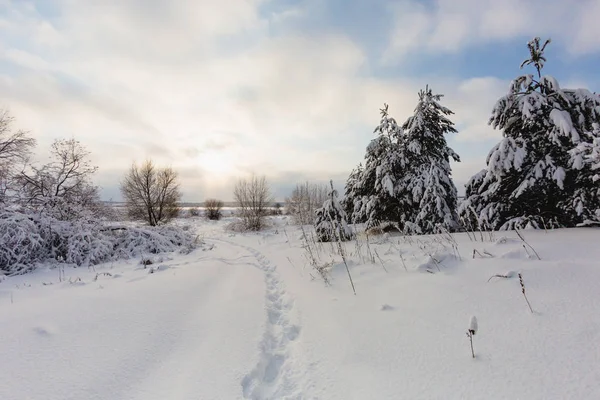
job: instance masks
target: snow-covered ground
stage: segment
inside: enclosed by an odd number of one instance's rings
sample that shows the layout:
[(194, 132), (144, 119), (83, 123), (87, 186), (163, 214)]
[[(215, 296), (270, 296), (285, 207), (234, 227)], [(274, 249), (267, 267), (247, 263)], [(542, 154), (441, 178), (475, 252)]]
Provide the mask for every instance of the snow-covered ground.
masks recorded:
[[(311, 266), (302, 231), (279, 216), (270, 230), (257, 234), (234, 234), (223, 229), (229, 221), (207, 222), (201, 219), (187, 219), (204, 239), (206, 245), (188, 255), (169, 254), (154, 258), (154, 264), (145, 268), (136, 260), (65, 270), (65, 280), (59, 282), (56, 268), (0, 281), (0, 399), (112, 399), (496, 399), (600, 399), (600, 230), (594, 228), (521, 232), (540, 257), (513, 232), (478, 235), (474, 242), (465, 234), (412, 237), (382, 235), (345, 244), (345, 256), (357, 291), (354, 296), (344, 264), (335, 245), (310, 243), (311, 251), (319, 266), (334, 261), (328, 287)], [(480, 326), (473, 340), (476, 359), (472, 358), (467, 332), (471, 316), (476, 316)], [(521, 291), (518, 273), (522, 274), (532, 313)], [(502, 273), (511, 278), (492, 277)]]

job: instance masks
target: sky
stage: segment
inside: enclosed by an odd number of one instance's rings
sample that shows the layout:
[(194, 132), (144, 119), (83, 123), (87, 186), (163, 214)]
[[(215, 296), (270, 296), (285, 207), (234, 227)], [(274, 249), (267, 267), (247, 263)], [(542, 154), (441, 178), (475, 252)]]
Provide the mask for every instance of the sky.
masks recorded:
[(9, 109), (16, 120), (15, 127), (30, 131), (37, 140), (36, 161), (46, 162), (51, 141), (60, 138), (76, 138), (91, 152), (92, 162), (100, 168), (94, 178), (104, 199), (120, 200), (119, 182), (132, 163), (151, 159), (160, 166), (171, 166), (179, 173), (184, 201), (202, 201), (210, 196), (231, 201), (234, 182), (251, 174), (266, 175), (276, 199), (282, 200), (299, 181), (328, 182), (331, 178), (341, 190), (350, 171), (364, 159), (365, 150), (380, 119), (379, 109), (387, 102), (391, 114), (400, 124), (413, 113), (419, 90), (428, 84), (435, 92), (445, 94), (442, 103), (456, 113), (452, 117), (459, 132), (448, 137), (449, 143), (461, 157), (461, 163), (453, 163), (453, 177), (460, 194), (470, 176), (485, 167), (486, 154), (502, 135), (487, 125), (494, 102), (508, 91), (510, 81), (524, 72), (518, 68), (528, 54), (526, 44), (533, 36), (550, 37), (545, 73), (556, 77), (563, 87), (584, 87), (596, 92), (599, 82), (597, 71), (600, 59), (600, 0), (211, 0), (179, 1), (157, 0), (0, 0), (0, 107)]

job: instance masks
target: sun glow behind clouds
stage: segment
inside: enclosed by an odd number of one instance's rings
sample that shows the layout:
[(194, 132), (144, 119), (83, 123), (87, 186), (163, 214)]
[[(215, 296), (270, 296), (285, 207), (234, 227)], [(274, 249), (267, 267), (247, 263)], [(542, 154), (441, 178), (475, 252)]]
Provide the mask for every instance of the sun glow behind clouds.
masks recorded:
[(198, 164), (205, 171), (210, 174), (210, 177), (216, 179), (221, 179), (225, 177), (230, 177), (234, 175), (234, 167), (231, 155), (223, 151), (210, 151), (199, 156)]

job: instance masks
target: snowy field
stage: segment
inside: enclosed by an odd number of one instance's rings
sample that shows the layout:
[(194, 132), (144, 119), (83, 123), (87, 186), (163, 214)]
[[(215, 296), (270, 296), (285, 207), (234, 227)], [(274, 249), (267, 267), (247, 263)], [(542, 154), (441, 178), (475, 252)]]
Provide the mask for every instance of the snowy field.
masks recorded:
[[(223, 229), (230, 219), (216, 223), (198, 219), (179, 220), (179, 224), (192, 224), (205, 243), (189, 255), (167, 254), (153, 259), (154, 264), (144, 267), (137, 259), (100, 265), (93, 268), (67, 268), (61, 283), (55, 268), (0, 280), (0, 357), (3, 372), (0, 381), (0, 400), (162, 399), (600, 399), (600, 230), (592, 228), (521, 232), (526, 243), (513, 232), (476, 235), (477, 242), (468, 234), (409, 237), (384, 234), (346, 243), (344, 253), (357, 292), (354, 296), (338, 245), (311, 243), (311, 232), (287, 224), (286, 217), (271, 218), (272, 228), (258, 234), (236, 234)], [(479, 328), (473, 339), (475, 360), (466, 333), (472, 315), (478, 318)], [(313, 257), (319, 266), (330, 265), (328, 287), (310, 262)], [(533, 314), (523, 295), (517, 273), (521, 273)]]

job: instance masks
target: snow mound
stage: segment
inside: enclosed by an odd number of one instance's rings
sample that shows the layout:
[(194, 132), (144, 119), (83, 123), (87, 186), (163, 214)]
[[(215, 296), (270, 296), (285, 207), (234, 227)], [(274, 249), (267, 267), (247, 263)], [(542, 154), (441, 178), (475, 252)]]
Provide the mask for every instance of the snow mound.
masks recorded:
[(51, 324), (41, 324), (43, 325), (39, 325), (32, 328), (33, 332), (34, 332), (40, 336), (45, 336), (45, 337), (57, 335), (58, 331), (57, 327)]
[(521, 243), (521, 240), (513, 238), (509, 238), (504, 236), (495, 241), (495, 245), (503, 245), (510, 244)]
[(532, 258), (530, 254), (527, 253), (525, 249), (522, 246), (521, 248), (517, 248), (512, 250), (510, 250), (501, 255), (500, 258), (509, 259), (519, 259), (523, 260)]
[(426, 261), (421, 263), (416, 267), (417, 271), (425, 273), (433, 273), (440, 272), (449, 267), (455, 266), (457, 264), (458, 260), (454, 254), (447, 252), (443, 251), (427, 255)]

